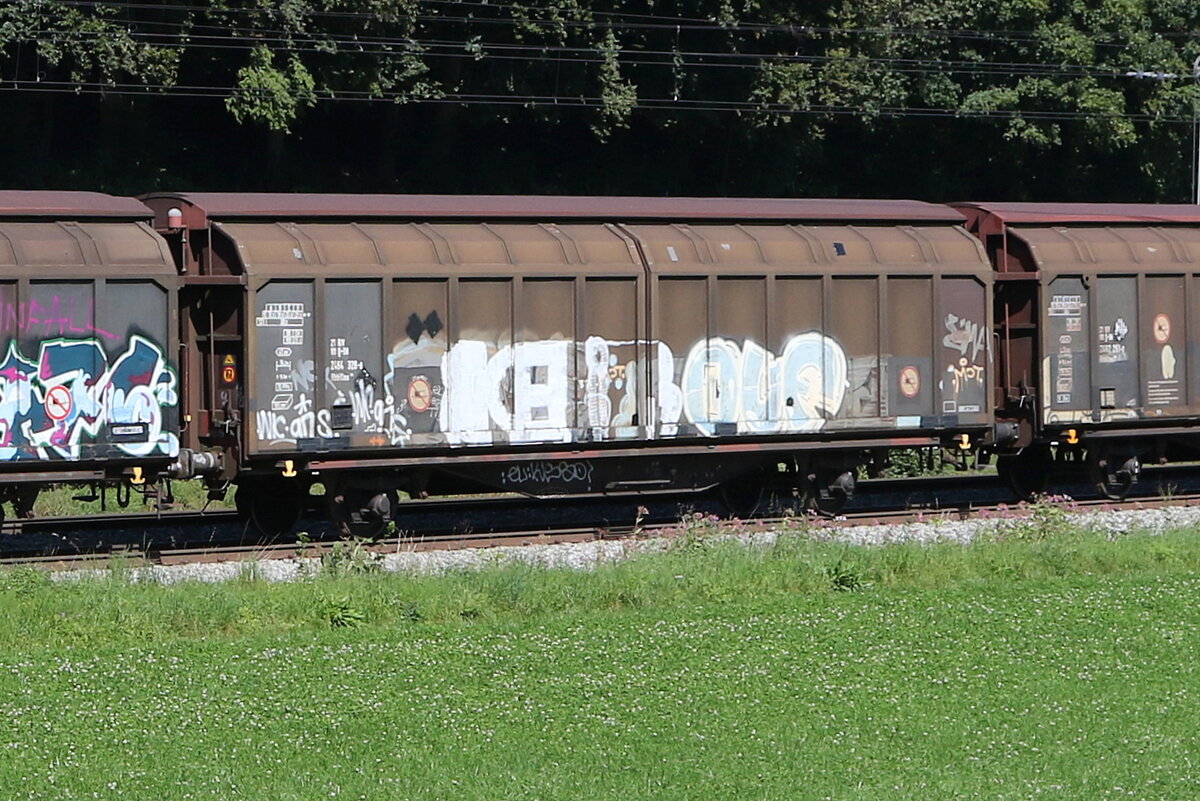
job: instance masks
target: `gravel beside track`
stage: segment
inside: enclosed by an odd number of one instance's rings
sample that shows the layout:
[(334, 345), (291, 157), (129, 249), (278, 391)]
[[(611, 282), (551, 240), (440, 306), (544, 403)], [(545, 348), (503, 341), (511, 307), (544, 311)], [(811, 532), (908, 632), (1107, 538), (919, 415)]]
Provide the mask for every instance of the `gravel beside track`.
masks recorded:
[[(668, 548), (686, 528), (682, 524), (659, 535), (577, 543), (539, 544), (427, 551), (402, 550), (379, 554), (378, 564), (383, 571), (428, 574), (509, 564), (527, 564), (541, 567), (586, 570), (601, 564)], [(1017, 531), (1031, 523), (1028, 509), (961, 520), (946, 518), (890, 524), (854, 525), (823, 521), (806, 525), (798, 536), (872, 547), (903, 542), (934, 543), (951, 541), (966, 544), (979, 537)], [(222, 582), (250, 575), (269, 581), (296, 581), (315, 575), (321, 568), (321, 558), (289, 557), (171, 565), (132, 566), (123, 571), (131, 582), (177, 583), (183, 581)], [(1070, 514), (1071, 523), (1116, 537), (1135, 532), (1158, 534), (1200, 524), (1200, 506), (1170, 506), (1158, 508), (1077, 511)], [(780, 524), (742, 524), (721, 535), (721, 524), (705, 522), (704, 527), (715, 535), (756, 547), (773, 544), (785, 530)], [(54, 580), (66, 581), (113, 575), (108, 568), (52, 571)]]

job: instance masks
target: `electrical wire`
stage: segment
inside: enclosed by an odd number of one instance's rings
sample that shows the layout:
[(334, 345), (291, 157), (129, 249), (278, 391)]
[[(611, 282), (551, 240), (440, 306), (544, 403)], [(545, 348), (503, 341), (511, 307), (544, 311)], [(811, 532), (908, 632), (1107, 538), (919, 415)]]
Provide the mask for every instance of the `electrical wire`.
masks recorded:
[[(620, 11), (588, 10), (587, 16), (611, 20), (598, 26), (594, 20), (582, 17), (560, 18), (503, 19), (475, 16), (419, 15), (402, 14), (397, 17), (414, 21), (425, 19), (434, 21), (455, 20), (484, 23), (563, 25), (620, 29), (709, 30), (725, 33), (748, 32), (808, 33), (893, 36), (943, 36), (990, 41), (1038, 41), (1043, 33), (1037, 30), (998, 29), (913, 28), (884, 26), (870, 27), (841, 27), (791, 23), (736, 20), (725, 21), (714, 18), (688, 17)], [(54, 0), (55, 5), (78, 8), (165, 11), (192, 13), (282, 16), (282, 12), (267, 8), (215, 8), (210, 5), (179, 3), (152, 4), (117, 0)], [(532, 10), (527, 6), (494, 2), (472, 2), (468, 0), (421, 0), (417, 5), (478, 8), (490, 11), (503, 10), (525, 12)], [(326, 19), (379, 20), (379, 14), (372, 12), (314, 10), (306, 11), (305, 17)], [(1151, 37), (1193, 39), (1195, 32), (1174, 30), (1152, 31), (1143, 30), (1136, 33)], [(645, 20), (636, 23), (621, 22), (622, 19)], [(1118, 34), (1110, 32), (1098, 32), (1111, 37)]]
[[(732, 112), (741, 114), (906, 117), (933, 117), (979, 119), (1029, 119), (1055, 121), (1121, 119), (1137, 122), (1193, 124), (1192, 117), (1164, 115), (1118, 113), (992, 109), (972, 110), (887, 106), (871, 109), (858, 105), (821, 104), (797, 108), (776, 104), (763, 104), (745, 101), (691, 100), (667, 98), (638, 98), (634, 105), (634, 109), (700, 112)], [(518, 106), (528, 108), (607, 108), (604, 98), (591, 96), (516, 95), (453, 93), (424, 97), (412, 97), (396, 93), (378, 93), (361, 90), (340, 90), (336, 99), (351, 102), (376, 102), (418, 104), (449, 104), (467, 106)], [(167, 88), (150, 88), (137, 84), (115, 84), (42, 81), (5, 81), (0, 86), (0, 91), (54, 92), (78, 94), (153, 97), (202, 97), (223, 99), (235, 94), (254, 94), (248, 90), (227, 86), (178, 85)]]
[[(133, 42), (174, 50), (249, 50), (261, 46), (298, 55), (388, 57), (415, 55), (422, 59), (506, 62), (548, 66), (605, 64), (612, 58), (593, 46), (450, 39), (297, 31), (285, 29), (137, 19), (136, 27), (124, 32)], [(1112, 79), (1129, 89), (1128, 68), (1013, 61), (987, 61), (854, 55), (848, 58), (819, 54), (691, 49), (660, 50), (628, 45), (618, 51), (618, 65), (640, 75), (641, 70), (668, 67), (675, 78), (702, 70), (749, 70), (758, 75), (768, 65), (846, 65), (853, 68), (879, 69), (908, 76), (940, 75), (1015, 80), (1026, 78)], [(636, 98), (634, 109), (800, 115), (936, 116), (1073, 120), (1123, 119), (1138, 122), (1192, 122), (1190, 115), (1113, 112), (990, 110), (824, 104), (795, 107), (774, 102), (675, 98)], [(995, 45), (1036, 41), (1037, 32), (870, 28), (842, 28), (748, 23), (731, 27), (715, 20), (615, 11), (595, 11), (590, 14), (610, 21), (598, 26), (593, 20), (570, 20), (571, 26), (604, 29), (624, 26), (631, 30), (697, 30), (714, 33), (746, 32), (795, 34), (960, 36), (983, 38)], [(381, 93), (339, 89), (334, 93), (320, 93), (321, 100), (388, 102), (607, 108), (603, 98), (542, 95), (450, 93), (419, 97), (401, 93)], [(0, 88), (4, 91), (65, 91), (92, 94), (225, 97), (248, 91), (238, 86), (169, 86), (107, 82), (84, 83), (20, 79), (16, 74)], [(95, 2), (91, 0), (57, 0), (43, 5), (81, 8), (170, 11), (213, 17), (247, 15), (279, 17), (273, 10), (246, 8), (219, 9), (182, 3)], [(111, 35), (110, 31), (28, 31), (37, 41), (62, 46), (79, 46)], [(525, 24), (526, 20), (436, 15), (401, 16), (410, 23), (428, 22), (440, 25)], [(512, 4), (423, 0), (423, 5), (525, 10)], [(312, 18), (373, 21), (378, 18), (368, 13), (323, 11), (310, 14)], [(565, 20), (551, 19), (532, 22), (561, 26)], [(1177, 80), (1191, 84), (1190, 75)]]
[[(620, 62), (621, 66), (668, 66), (673, 68), (736, 69), (760, 70), (763, 64), (823, 64), (838, 63), (882, 67), (894, 72), (919, 75), (937, 74), (996, 75), (1009, 78), (1030, 77), (1065, 77), (1126, 78), (1126, 67), (1096, 67), (1043, 63), (858, 56), (846, 58), (833, 56), (769, 53), (733, 53), (716, 51), (635, 49), (622, 51)], [(337, 55), (394, 56), (400, 53), (419, 51), (424, 57), (465, 59), (479, 61), (487, 59), (547, 63), (598, 64), (607, 62), (603, 56), (547, 56), (551, 54), (593, 54), (596, 48), (430, 39), (368, 39), (349, 37), (314, 40), (307, 46), (278, 32), (265, 31), (254, 37), (210, 34), (187, 34), (186, 41), (157, 43), (159, 47), (171, 49), (201, 48), (220, 50), (248, 50), (268, 44), (274, 50), (298, 54), (331, 55), (330, 46), (350, 48), (337, 51)], [(51, 44), (66, 45), (105, 37), (103, 31), (75, 32), (65, 35), (49, 31), (35, 32)], [(158, 42), (157, 35), (134, 32), (130, 37), (138, 41)], [(706, 63), (704, 59), (752, 62), (746, 64)], [(364, 42), (377, 45), (373, 48), (363, 47)], [(506, 55), (528, 53), (533, 56)]]

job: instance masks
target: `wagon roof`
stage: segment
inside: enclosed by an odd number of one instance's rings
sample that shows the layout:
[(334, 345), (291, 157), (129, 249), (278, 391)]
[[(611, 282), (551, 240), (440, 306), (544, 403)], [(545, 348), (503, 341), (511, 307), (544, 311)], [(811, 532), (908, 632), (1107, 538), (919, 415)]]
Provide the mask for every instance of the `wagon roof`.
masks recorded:
[(942, 222), (962, 223), (962, 213), (948, 207), (919, 201), (901, 200), (737, 198), (462, 195), (388, 195), (252, 193), (153, 193), (142, 198), (156, 207), (173, 200), (193, 206), (211, 219), (252, 218), (342, 218), (505, 219), (672, 220), (720, 220), (837, 221)]
[(136, 219), (149, 219), (153, 214), (144, 204), (134, 198), (118, 197), (96, 192), (77, 191), (23, 190), (0, 190), (0, 217), (6, 218), (25, 217), (52, 217), (58, 219), (99, 218)]
[(972, 210), (988, 215), (1001, 224), (1160, 224), (1177, 224), (1200, 223), (1200, 206), (1189, 204), (1064, 203), (992, 202), (961, 202), (950, 205), (971, 215)]

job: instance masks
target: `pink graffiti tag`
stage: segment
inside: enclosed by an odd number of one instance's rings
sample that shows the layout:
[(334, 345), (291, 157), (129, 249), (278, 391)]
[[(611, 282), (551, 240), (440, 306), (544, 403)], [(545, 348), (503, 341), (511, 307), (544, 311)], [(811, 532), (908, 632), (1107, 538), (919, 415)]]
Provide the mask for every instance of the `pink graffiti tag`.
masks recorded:
[(7, 302), (3, 306), (3, 328), (42, 338), (84, 334), (97, 334), (109, 340), (120, 340), (119, 336), (96, 326), (93, 300), (87, 300), (86, 309), (80, 309), (76, 298), (68, 298), (66, 302), (58, 295), (53, 295), (48, 309), (35, 299), (18, 303)]

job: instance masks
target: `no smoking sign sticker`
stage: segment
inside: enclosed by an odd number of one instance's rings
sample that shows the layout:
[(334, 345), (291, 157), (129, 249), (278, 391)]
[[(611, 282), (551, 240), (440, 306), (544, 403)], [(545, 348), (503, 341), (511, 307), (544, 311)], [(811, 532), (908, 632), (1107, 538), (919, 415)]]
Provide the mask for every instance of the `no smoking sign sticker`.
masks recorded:
[(1165, 343), (1170, 339), (1171, 327), (1171, 321), (1167, 314), (1161, 314), (1156, 315), (1153, 321), (1153, 333), (1155, 340), (1159, 343)]
[(920, 376), (919, 372), (915, 366), (906, 366), (900, 372), (899, 378), (900, 390), (903, 395), (907, 398), (914, 398), (920, 393)]
[(44, 404), (47, 413), (50, 418), (57, 421), (65, 420), (72, 411), (73, 403), (70, 392), (62, 385), (53, 387), (48, 392)]

